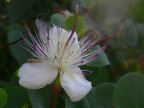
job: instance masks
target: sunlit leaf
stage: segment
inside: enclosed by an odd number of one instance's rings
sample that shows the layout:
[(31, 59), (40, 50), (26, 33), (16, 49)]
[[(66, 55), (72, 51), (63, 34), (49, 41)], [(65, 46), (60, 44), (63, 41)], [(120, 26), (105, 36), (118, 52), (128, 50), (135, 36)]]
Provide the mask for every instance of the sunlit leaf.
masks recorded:
[(0, 89), (0, 108), (3, 108), (5, 105), (7, 101), (7, 94), (5, 90), (1, 88)]
[[(80, 16), (78, 16), (76, 28), (77, 35), (78, 34), (82, 32), (87, 29), (86, 27), (85, 20)], [(72, 30), (74, 24), (74, 20), (75, 16), (69, 16), (65, 21), (64, 25), (65, 23), (65, 28), (68, 30)]]

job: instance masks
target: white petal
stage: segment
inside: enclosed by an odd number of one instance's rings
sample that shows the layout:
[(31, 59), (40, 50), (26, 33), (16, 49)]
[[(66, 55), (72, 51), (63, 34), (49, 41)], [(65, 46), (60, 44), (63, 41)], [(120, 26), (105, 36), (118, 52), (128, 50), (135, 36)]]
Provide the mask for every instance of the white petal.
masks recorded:
[[(65, 58), (62, 59), (63, 68), (64, 66), (66, 68), (74, 64), (76, 64), (80, 62), (81, 58), (80, 54), (81, 56), (81, 52), (80, 47), (78, 41), (78, 37), (75, 31), (72, 38), (69, 42), (68, 49), (68, 51), (67, 49), (63, 55)], [(71, 32), (69, 32), (68, 36), (70, 36)]]
[(52, 83), (55, 79), (58, 73), (56, 68), (54, 68), (50, 66), (49, 65), (49, 64), (45, 62), (41, 62), (39, 63), (27, 63), (23, 64), (21, 68), (20, 67), (18, 75), (20, 79), (19, 82), (20, 85), (29, 89), (39, 89), (47, 85), (48, 84)]
[[(78, 44), (78, 36), (76, 32), (75, 31), (72, 37), (76, 39), (75, 44)], [(69, 33), (69, 37), (71, 34), (71, 30)]]
[(75, 68), (71, 70), (67, 70), (70, 72), (65, 72), (60, 74), (60, 77), (61, 85), (70, 98), (72, 102), (73, 101), (78, 101), (82, 99), (84, 97), (85, 97), (92, 87), (91, 84), (91, 82), (87, 81), (84, 77), (80, 69), (79, 68)]
[[(50, 42), (50, 54), (53, 59), (54, 57), (55, 56), (59, 46), (59, 49), (59, 50), (63, 48), (69, 36), (67, 31), (63, 29), (56, 26), (52, 27), (49, 31), (49, 37), (51, 41)], [(58, 46), (59, 43), (61, 45)]]

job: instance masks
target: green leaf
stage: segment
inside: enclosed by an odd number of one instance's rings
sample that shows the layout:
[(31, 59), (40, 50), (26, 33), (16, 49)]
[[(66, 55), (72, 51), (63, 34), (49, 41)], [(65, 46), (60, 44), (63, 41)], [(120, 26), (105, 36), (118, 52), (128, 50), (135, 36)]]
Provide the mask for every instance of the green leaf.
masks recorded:
[(133, 0), (131, 4), (131, 16), (134, 20), (135, 21), (139, 23), (144, 23), (144, 13), (143, 15), (144, 9), (144, 1), (142, 0)]
[[(87, 30), (86, 25), (84, 19), (80, 16), (78, 16), (76, 28), (76, 33), (78, 34), (86, 30)], [(76, 16), (69, 16), (65, 21), (65, 23), (64, 24), (66, 29), (68, 30), (72, 30), (74, 23), (74, 17)]]
[[(21, 46), (24, 45), (25, 45), (23, 41), (20, 42), (22, 43), (17, 43), (13, 45), (10, 46), (10, 50), (12, 54), (16, 59), (20, 65), (21, 65), (26, 62), (27, 62), (28, 59), (31, 58), (32, 55)], [(9, 43), (14, 42), (20, 39), (21, 38), (21, 34), (20, 34), (21, 32), (24, 36), (28, 35), (26, 30), (23, 26), (18, 24), (15, 24), (11, 26), (10, 27), (8, 31), (8, 41)]]
[(96, 78), (95, 79), (93, 83), (94, 86), (100, 84), (104, 83), (105, 82), (109, 81), (109, 72), (104, 68), (100, 68), (100, 71), (98, 75), (94, 77)]
[[(94, 66), (99, 67), (105, 66), (110, 64), (109, 60), (108, 59), (108, 58), (104, 52), (103, 51), (101, 55), (100, 53), (100, 56), (91, 62), (86, 65), (90, 66)], [(96, 49), (101, 47), (97, 46)]]
[(83, 72), (87, 79), (94, 84), (97, 78), (100, 73), (101, 69), (100, 68), (91, 66), (84, 65), (82, 66), (81, 67), (82, 70), (86, 70), (86, 72)]
[(97, 86), (92, 89), (88, 95), (87, 98), (91, 107), (89, 108), (112, 108), (113, 106), (113, 93), (115, 89), (115, 85), (111, 83), (104, 83), (102, 84)]
[(23, 108), (29, 108), (29, 104), (26, 104), (21, 107)]
[(5, 90), (1, 88), (0, 89), (0, 108), (3, 108), (5, 105), (7, 101), (7, 94)]
[(85, 29), (83, 29), (83, 31), (82, 29), (78, 35), (78, 40), (79, 40), (86, 34), (87, 30)]
[(18, 86), (19, 85), (18, 81), (19, 82), (18, 74), (17, 76), (18, 72), (18, 69), (12, 76), (10, 79), (10, 85), (15, 86), (13, 85)]
[(117, 108), (144, 108), (144, 101), (143, 103), (144, 97), (144, 75), (136, 73), (129, 73), (127, 74), (121, 78), (120, 79), (117, 84), (117, 86), (114, 93), (114, 107)]
[(77, 102), (72, 102), (69, 98), (68, 96), (66, 99), (65, 106), (65, 108), (91, 108), (88, 100), (86, 99), (88, 98), (83, 98), (83, 99)]
[(38, 90), (28, 90), (28, 92), (32, 106), (32, 108), (50, 108), (51, 96), (50, 90), (49, 86), (47, 86), (43, 88)]
[(28, 95), (26, 89), (22, 88), (23, 87), (14, 86), (13, 87), (9, 87), (5, 88), (5, 89), (7, 93), (8, 99), (6, 104), (4, 108), (20, 108), (25, 104), (29, 103), (29, 100)]
[(51, 17), (51, 23), (55, 25), (60, 27), (64, 27), (64, 25), (65, 17), (60, 14), (53, 14)]
[(87, 65), (99, 67), (105, 66), (110, 64), (110, 63), (105, 53), (103, 52), (97, 59), (88, 64)]
[(99, 85), (93, 88), (87, 96), (81, 100), (77, 102), (71, 102), (69, 98), (67, 96), (65, 104), (65, 108), (112, 108), (113, 104), (112, 105), (113, 99), (113, 94), (115, 87), (115, 85), (111, 83), (106, 83)]
[(65, 98), (65, 97), (61, 95), (59, 95), (56, 97), (56, 101), (55, 108), (65, 108), (65, 100), (64, 102)]
[(91, 66), (84, 65), (82, 66), (81, 67), (82, 70), (86, 70), (86, 72), (83, 72), (87, 80), (88, 80), (93, 83), (91, 84), (94, 86), (95, 86), (102, 83), (107, 82), (109, 79), (109, 74), (106, 70), (105, 68), (102, 68)]

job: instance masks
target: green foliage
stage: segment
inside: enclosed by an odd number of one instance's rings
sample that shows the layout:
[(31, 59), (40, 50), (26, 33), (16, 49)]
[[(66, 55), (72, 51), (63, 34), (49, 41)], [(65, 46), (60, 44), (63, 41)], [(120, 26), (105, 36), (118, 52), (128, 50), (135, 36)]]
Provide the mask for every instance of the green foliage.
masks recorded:
[(16, 86), (20, 85), (19, 84), (18, 82), (19, 80), (17, 73), (18, 75), (18, 69), (12, 76), (10, 79), (9, 84), (13, 86), (15, 85)]
[[(21, 41), (17, 43), (11, 46), (10, 45), (10, 50), (12, 54), (16, 59), (20, 65), (21, 65), (26, 62), (27, 62), (27, 60), (31, 57), (29, 52), (25, 50), (25, 49), (21, 46), (25, 44), (23, 43), (25, 42)], [(13, 24), (15, 25), (11, 25), (8, 30), (8, 41), (9, 43), (14, 42), (20, 39), (21, 37), (21, 35), (26, 36), (27, 36), (27, 34), (26, 27), (25, 29), (22, 25), (18, 24)]]
[(89, 101), (91, 107), (89, 108), (112, 108), (113, 104), (113, 93), (115, 89), (115, 85), (111, 83), (104, 83), (102, 84), (97, 86), (93, 88), (90, 92), (87, 97)]
[(1, 88), (0, 89), (0, 108), (4, 107), (5, 103), (6, 105), (7, 99), (7, 94), (5, 90)]
[[(93, 87), (91, 91), (83, 99), (78, 102), (72, 102), (69, 98), (65, 93), (63, 89), (57, 97), (56, 95), (55, 108), (144, 108), (144, 84), (144, 61), (143, 57), (139, 58), (144, 52), (143, 48), (144, 44), (144, 0), (80, 0), (75, 4), (79, 4), (79, 14), (77, 22), (76, 31), (79, 39), (84, 36), (87, 30), (92, 29), (96, 29), (102, 33), (104, 38), (112, 36), (114, 37), (111, 40), (100, 45), (108, 44), (110, 47), (100, 55), (97, 59), (92, 62), (87, 64), (80, 67), (82, 69), (85, 76), (87, 80), (91, 81)], [(0, 11), (1, 9), (0, 18), (0, 108), (50, 108), (51, 101), (52, 95), (50, 89), (50, 85), (47, 86), (38, 90), (28, 90), (24, 88), (19, 86), (19, 79), (17, 75), (18, 70), (21, 65), (27, 62), (28, 59), (32, 59), (33, 57), (30, 53), (23, 48), (25, 45), (24, 41), (20, 41), (11, 45), (7, 44), (15, 42), (21, 38), (21, 34), (28, 38), (29, 40), (29, 36), (25, 26), (22, 24), (26, 23), (27, 27), (31, 29), (32, 33), (34, 33), (33, 26), (36, 26), (38, 29), (38, 23), (41, 19), (45, 21), (48, 27), (49, 24), (58, 26), (63, 28), (69, 31), (72, 30), (75, 16), (73, 15), (72, 10), (74, 10), (72, 5), (74, 1), (60, 0), (0, 0)], [(130, 72), (136, 72), (134, 73), (128, 73)], [(101, 46), (96, 47), (100, 48)]]
[(91, 108), (90, 105), (90, 104), (87, 98), (85, 98), (78, 102), (71, 102), (69, 98), (67, 97), (65, 104), (65, 108)]
[(106, 83), (99, 85), (93, 88), (90, 92), (85, 98), (78, 102), (71, 102), (69, 98), (66, 99), (65, 108), (112, 108), (113, 104), (113, 93), (115, 89), (115, 85), (110, 83)]
[[(78, 34), (86, 30), (87, 29), (86, 26), (84, 19), (80, 16), (78, 16), (76, 28), (76, 33)], [(65, 26), (65, 28), (68, 30), (72, 30), (73, 24), (74, 24), (74, 20), (75, 16), (70, 16), (65, 20), (65, 24), (64, 22)]]
[(65, 17), (59, 14), (53, 14), (51, 17), (51, 23), (55, 25), (60, 27), (64, 27), (64, 25)]
[[(110, 63), (105, 53), (103, 51), (102, 54), (97, 58), (95, 58), (97, 59), (87, 64), (89, 66), (93, 66), (100, 67), (105, 66), (110, 64)], [(95, 49), (100, 48), (98, 45)]]
[(26, 89), (18, 86), (13, 86), (11, 87), (6, 87), (5, 90), (7, 94), (8, 99), (6, 105), (5, 104), (4, 108), (20, 108), (25, 104), (29, 104), (29, 101), (27, 91)]
[(114, 106), (117, 108), (143, 108), (144, 106), (143, 99), (144, 101), (144, 84), (143, 86), (144, 80), (144, 75), (139, 74), (135, 73), (130, 73), (126, 75), (121, 78), (120, 79), (117, 84), (116, 91), (115, 89), (114, 96)]
[(86, 70), (89, 72), (84, 73), (84, 74), (89, 81), (92, 82), (93, 86), (95, 86), (102, 83), (107, 82), (109, 79), (109, 74), (106, 70), (106, 69), (98, 67), (94, 66), (96, 67), (92, 66), (89, 66), (85, 65), (87, 66), (82, 66), (81, 68), (82, 70)]
[(50, 89), (48, 85), (47, 87), (37, 90), (28, 90), (28, 92), (32, 106), (34, 108), (50, 108), (51, 96)]
[(143, 15), (144, 9), (144, 1), (142, 0), (133, 0), (132, 4), (131, 5), (131, 15), (134, 20), (139, 23), (144, 23), (144, 13)]

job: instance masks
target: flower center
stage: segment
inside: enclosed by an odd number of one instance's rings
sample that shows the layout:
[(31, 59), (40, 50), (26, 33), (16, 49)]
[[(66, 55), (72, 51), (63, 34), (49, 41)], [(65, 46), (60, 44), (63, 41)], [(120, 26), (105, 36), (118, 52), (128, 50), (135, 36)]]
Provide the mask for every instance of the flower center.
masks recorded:
[(55, 57), (54, 64), (55, 67), (59, 69), (59, 73), (60, 72), (63, 70), (65, 70), (68, 64), (66, 60), (65, 62), (64, 59), (61, 59), (57, 57)]

